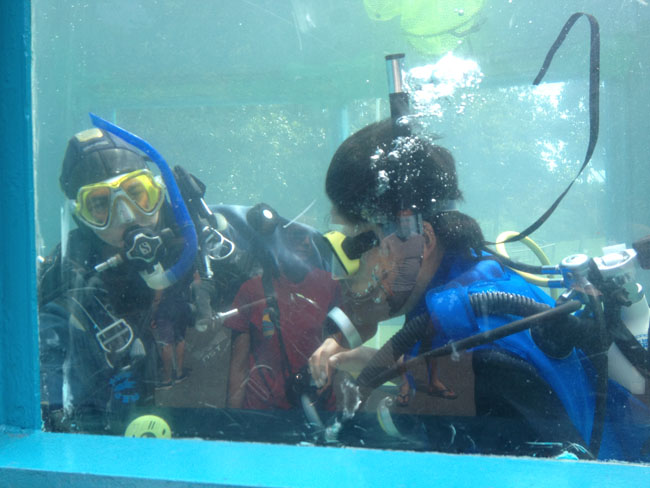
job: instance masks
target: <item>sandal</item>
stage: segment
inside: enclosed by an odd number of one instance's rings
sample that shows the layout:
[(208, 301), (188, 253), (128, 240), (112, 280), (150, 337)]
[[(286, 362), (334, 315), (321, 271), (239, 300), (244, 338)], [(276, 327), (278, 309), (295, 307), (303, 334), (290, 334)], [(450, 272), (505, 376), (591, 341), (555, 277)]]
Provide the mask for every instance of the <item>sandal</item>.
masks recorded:
[(410, 392), (406, 392), (408, 393), (399, 393), (396, 397), (396, 402), (398, 406), (402, 407), (406, 407), (409, 405), (410, 401)]
[(156, 390), (167, 390), (171, 389), (173, 385), (173, 381), (171, 380), (167, 381), (158, 383), (155, 387)]
[(429, 388), (427, 392), (429, 396), (438, 397), (449, 400), (455, 400), (458, 396), (454, 391), (446, 387), (441, 389), (435, 389)]
[(411, 391), (409, 383), (405, 381), (400, 387), (399, 392), (396, 397), (396, 402), (398, 406), (402, 407), (406, 407), (409, 405), (411, 396)]
[(180, 374), (176, 373), (175, 381), (173, 382), (178, 383), (179, 383), (183, 381), (188, 378), (189, 372), (189, 371), (184, 369)]

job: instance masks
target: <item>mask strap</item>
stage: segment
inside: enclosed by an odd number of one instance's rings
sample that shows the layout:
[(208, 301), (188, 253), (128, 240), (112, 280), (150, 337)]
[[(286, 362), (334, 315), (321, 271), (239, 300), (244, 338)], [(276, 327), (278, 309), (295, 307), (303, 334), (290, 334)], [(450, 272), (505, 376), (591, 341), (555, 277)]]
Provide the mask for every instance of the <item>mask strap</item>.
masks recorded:
[[(580, 17), (585, 16), (590, 24), (590, 51), (589, 96), (589, 139), (586, 154), (582, 166), (574, 178), (543, 215), (523, 231), (508, 238), (502, 243), (514, 242), (524, 239), (538, 229), (550, 216), (555, 210), (587, 166), (593, 154), (598, 139), (599, 129), (600, 47), (599, 25), (594, 16), (584, 13), (575, 13), (567, 21), (548, 53), (541, 69), (532, 85), (538, 85), (542, 80), (555, 54), (566, 38), (571, 29)], [(485, 245), (494, 245), (494, 242), (486, 242)]]

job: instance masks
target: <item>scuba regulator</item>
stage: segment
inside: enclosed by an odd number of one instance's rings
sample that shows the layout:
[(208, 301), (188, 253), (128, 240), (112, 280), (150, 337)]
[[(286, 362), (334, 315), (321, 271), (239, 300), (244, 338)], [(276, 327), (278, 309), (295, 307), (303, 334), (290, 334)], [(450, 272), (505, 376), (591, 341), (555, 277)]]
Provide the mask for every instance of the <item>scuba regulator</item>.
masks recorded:
[(160, 261), (164, 255), (164, 239), (152, 231), (140, 229), (135, 229), (129, 233), (128, 249), (123, 255), (119, 254), (98, 265), (95, 270), (100, 272), (108, 268), (116, 266), (126, 259), (135, 263), (141, 267), (140, 274), (150, 288), (157, 290), (161, 290), (169, 287), (191, 270), (197, 251), (197, 237), (195, 228), (172, 172), (164, 158), (147, 142), (135, 135), (91, 113), (90, 118), (95, 127), (110, 132), (138, 149), (148, 156), (159, 169), (167, 189), (175, 220), (183, 238), (183, 249), (175, 263), (169, 269), (164, 269)]
[[(413, 368), (426, 358), (435, 358), (452, 355), (528, 330), (536, 346), (548, 357), (559, 360), (566, 358), (577, 348), (591, 359), (596, 373), (594, 422), (589, 445), (590, 456), (597, 457), (604, 428), (608, 382), (609, 377), (634, 394), (644, 394), (650, 376), (650, 354), (647, 343), (650, 309), (641, 287), (635, 280), (635, 271), (639, 264), (644, 269), (650, 269), (650, 235), (628, 248), (621, 246), (606, 248), (602, 256), (591, 258), (583, 254), (568, 256), (558, 266), (546, 268), (562, 275), (561, 283), (568, 289), (558, 299), (554, 308), (526, 297), (504, 292), (486, 292), (468, 295), (470, 306), (477, 317), (489, 315), (511, 315), (523, 317), (505, 325), (458, 340), (424, 353), (401, 364), (396, 364), (397, 358), (406, 353), (414, 343), (431, 335), (429, 315), (424, 314), (411, 319), (379, 350), (357, 378), (357, 383), (364, 395), (391, 379)], [(384, 426), (388, 414), (385, 408), (378, 411)], [(399, 435), (387, 430), (390, 435)]]
[[(477, 347), (528, 329), (535, 344), (545, 355), (555, 359), (567, 357), (576, 348), (583, 350), (592, 361), (596, 375), (594, 416), (589, 445), (590, 456), (597, 457), (604, 429), (608, 377), (614, 379), (632, 393), (640, 394), (646, 391), (650, 372), (650, 357), (647, 341), (650, 312), (643, 290), (634, 278), (634, 270), (639, 264), (644, 269), (650, 269), (650, 236), (633, 244), (632, 248), (605, 248), (601, 257), (591, 258), (585, 255), (568, 256), (557, 266), (534, 267), (516, 263), (485, 247), (486, 256), (480, 259), (493, 259), (514, 270), (537, 274), (559, 274), (562, 278), (548, 281), (547, 285), (568, 290), (558, 298), (554, 307), (517, 295), (497, 293), (483, 293), (469, 296), (470, 306), (477, 317), (488, 315), (515, 315), (523, 318), (497, 328), (455, 341), (425, 353), (400, 365), (395, 362), (417, 341), (431, 333), (429, 316), (414, 317), (380, 349), (357, 379), (364, 400), (370, 391), (410, 369), (425, 358), (435, 358)], [(534, 83), (540, 82), (549, 66), (553, 56), (576, 21), (583, 15), (590, 21), (591, 30), (590, 96), (589, 100), (590, 138), (586, 156), (579, 173), (543, 216), (522, 232), (507, 238), (504, 243), (524, 239), (543, 224), (558, 205), (590, 160), (598, 136), (598, 101), (599, 43), (598, 24), (593, 16), (580, 13), (571, 16), (549, 53)], [(393, 426), (383, 431), (397, 437), (402, 435), (391, 420), (386, 402), (380, 402), (378, 413), (380, 424)], [(344, 238), (336, 242), (335, 252), (348, 260), (338, 258), (343, 268), (353, 269), (354, 253), (346, 254), (343, 248)]]

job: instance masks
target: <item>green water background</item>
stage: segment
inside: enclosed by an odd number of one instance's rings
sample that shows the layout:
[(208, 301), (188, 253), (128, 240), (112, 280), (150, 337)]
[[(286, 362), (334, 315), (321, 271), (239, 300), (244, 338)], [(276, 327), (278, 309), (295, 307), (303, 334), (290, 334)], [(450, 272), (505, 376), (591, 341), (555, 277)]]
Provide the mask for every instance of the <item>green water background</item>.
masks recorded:
[[(63, 199), (58, 184), (60, 164), (68, 138), (89, 126), (89, 110), (147, 139), (173, 165), (182, 164), (207, 184), (207, 202), (250, 205), (264, 200), (290, 219), (316, 201), (300, 220), (324, 230), (330, 209), (322, 187), (330, 157), (343, 138), (370, 122), (389, 116), (384, 55), (404, 51), (406, 69), (433, 64), (441, 57), (417, 51), (407, 41), (398, 17), (382, 23), (369, 17), (361, 0), (159, 0), (33, 1), (34, 113), (38, 252), (48, 252), (60, 239), (60, 209)], [(488, 239), (494, 240), (502, 230), (521, 230), (543, 213), (579, 170), (588, 142), (588, 65), (589, 31), (587, 22), (580, 19), (556, 57), (546, 79), (556, 87), (541, 94), (530, 86), (547, 52), (567, 18), (577, 10), (592, 13), (600, 20), (602, 44), (600, 139), (589, 168), (547, 224), (533, 236), (554, 262), (575, 251), (598, 255), (603, 244), (626, 243), (650, 233), (648, 148), (650, 9), (643, 0), (548, 1), (486, 0), (477, 30), (465, 38), (453, 55), (477, 62), (482, 74), (480, 85), (458, 90), (442, 103), (442, 116), (430, 118), (427, 125), (456, 156), (465, 200), (461, 209), (480, 220)]]

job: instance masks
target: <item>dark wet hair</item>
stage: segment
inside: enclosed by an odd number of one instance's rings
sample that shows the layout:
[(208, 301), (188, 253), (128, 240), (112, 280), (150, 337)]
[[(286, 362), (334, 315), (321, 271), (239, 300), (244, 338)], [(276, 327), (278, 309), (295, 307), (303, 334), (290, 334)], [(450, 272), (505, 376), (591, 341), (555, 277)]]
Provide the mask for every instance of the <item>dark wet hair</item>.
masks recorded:
[(456, 210), (448, 211), (449, 205), (462, 200), (462, 193), (459, 189), (455, 161), (451, 153), (446, 149), (421, 136), (414, 135), (404, 138), (394, 139), (391, 120), (387, 119), (370, 125), (355, 133), (343, 142), (333, 156), (326, 177), (326, 192), (338, 213), (352, 223), (357, 223), (394, 218), (400, 211), (410, 209), (421, 214), (432, 226), (439, 241), (446, 250), (467, 253), (476, 252), (483, 247), (484, 239), (479, 225), (474, 219)]

